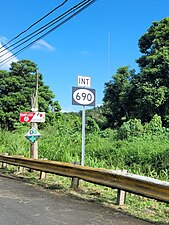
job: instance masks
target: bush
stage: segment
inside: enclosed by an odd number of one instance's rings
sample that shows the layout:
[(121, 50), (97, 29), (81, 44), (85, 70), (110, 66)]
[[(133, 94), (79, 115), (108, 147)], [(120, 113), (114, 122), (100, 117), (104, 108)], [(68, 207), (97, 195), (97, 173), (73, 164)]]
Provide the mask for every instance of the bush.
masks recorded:
[(156, 134), (156, 135), (160, 133), (163, 133), (164, 130), (162, 126), (162, 122), (161, 117), (156, 114), (157, 115), (154, 115), (151, 121), (147, 124), (145, 124), (144, 129), (145, 127), (145, 132), (149, 134)]
[(100, 130), (98, 125), (94, 119), (90, 117), (87, 117), (86, 120), (86, 131), (89, 132), (99, 132), (99, 130)]
[(124, 123), (123, 124), (118, 130), (118, 131), (117, 135), (120, 140), (127, 139), (130, 137), (133, 137), (142, 135), (144, 131), (144, 128), (141, 123), (141, 120), (136, 119), (132, 119)]

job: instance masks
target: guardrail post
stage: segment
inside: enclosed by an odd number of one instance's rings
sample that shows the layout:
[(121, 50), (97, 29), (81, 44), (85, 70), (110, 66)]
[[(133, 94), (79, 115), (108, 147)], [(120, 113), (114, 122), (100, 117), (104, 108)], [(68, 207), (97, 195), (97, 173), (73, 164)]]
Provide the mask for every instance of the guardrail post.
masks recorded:
[[(47, 174), (45, 172), (41, 171), (40, 170), (40, 175), (39, 179), (41, 180), (46, 178)], [(49, 160), (47, 158), (43, 158), (40, 160)]]
[(24, 171), (24, 167), (20, 166), (19, 165), (17, 173), (18, 172), (19, 173), (23, 173)]
[[(72, 177), (70, 189), (71, 188), (75, 190), (78, 189), (79, 183), (79, 178), (75, 177)], [(79, 165), (79, 162), (74, 162), (71, 164)]]
[[(122, 190), (118, 189), (117, 192), (117, 199), (116, 204), (119, 205), (124, 205), (126, 200), (126, 192)], [(122, 173), (127, 173), (127, 170), (121, 170)]]
[[(2, 163), (2, 169), (6, 169), (7, 167), (7, 163), (3, 162)], [(8, 153), (3, 153), (4, 156), (8, 156)]]
[(126, 196), (126, 192), (118, 189), (117, 194), (117, 200), (116, 204), (119, 205), (124, 205), (125, 204)]
[[(23, 173), (25, 168), (21, 166), (18, 166), (18, 168), (17, 172), (19, 173)], [(23, 158), (25, 156), (23, 155), (18, 156)]]

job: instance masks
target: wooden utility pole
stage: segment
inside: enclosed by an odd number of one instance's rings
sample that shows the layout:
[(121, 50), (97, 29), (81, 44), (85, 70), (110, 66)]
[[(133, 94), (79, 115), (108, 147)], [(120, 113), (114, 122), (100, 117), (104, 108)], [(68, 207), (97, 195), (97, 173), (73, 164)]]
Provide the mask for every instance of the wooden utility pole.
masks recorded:
[[(31, 100), (31, 107), (32, 111), (37, 112), (38, 112), (38, 70), (36, 70), (36, 83), (35, 94), (32, 95)], [(30, 144), (30, 158), (38, 159), (38, 142), (36, 141)], [(31, 122), (30, 124), (30, 128), (33, 128), (34, 127), (37, 131), (38, 127), (37, 123)]]

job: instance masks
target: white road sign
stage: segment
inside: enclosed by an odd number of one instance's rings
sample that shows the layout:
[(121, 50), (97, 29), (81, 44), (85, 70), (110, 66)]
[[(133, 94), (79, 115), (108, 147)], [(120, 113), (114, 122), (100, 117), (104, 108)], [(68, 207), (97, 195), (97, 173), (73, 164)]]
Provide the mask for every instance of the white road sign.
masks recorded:
[(85, 87), (91, 87), (91, 77), (85, 76), (78, 76), (78, 86)]
[(72, 87), (72, 104), (75, 105), (91, 106), (95, 106), (95, 90), (93, 89), (80, 88), (76, 87)]

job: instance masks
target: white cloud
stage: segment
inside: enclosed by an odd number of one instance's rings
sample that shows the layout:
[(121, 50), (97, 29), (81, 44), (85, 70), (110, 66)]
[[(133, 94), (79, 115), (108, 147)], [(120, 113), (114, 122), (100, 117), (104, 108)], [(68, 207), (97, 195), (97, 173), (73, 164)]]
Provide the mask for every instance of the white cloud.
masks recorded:
[[(9, 70), (10, 66), (12, 62), (17, 62), (18, 60), (17, 58), (13, 56), (12, 52), (11, 51), (2, 46), (5, 45), (8, 41), (8, 39), (6, 37), (2, 36), (0, 36), (0, 70)], [(44, 50), (53, 51), (55, 50), (55, 48), (45, 41), (41, 39), (41, 40), (38, 41), (31, 47), (35, 49), (40, 49)], [(6, 62), (3, 60), (7, 59), (7, 61)]]
[[(4, 47), (3, 46), (0, 42), (0, 71), (1, 70), (9, 70), (10, 66), (12, 62), (17, 62), (18, 60), (17, 58), (13, 56), (13, 54)], [(2, 37), (0, 37), (0, 41), (2, 41), (2, 44), (3, 42), (4, 44), (5, 37), (3, 37), (3, 40), (2, 39)], [(5, 60), (7, 59), (7, 61), (3, 61)]]
[(56, 50), (55, 49), (55, 48), (45, 41), (41, 39), (35, 43), (32, 47), (32, 48), (37, 49), (42, 49), (52, 51)]

